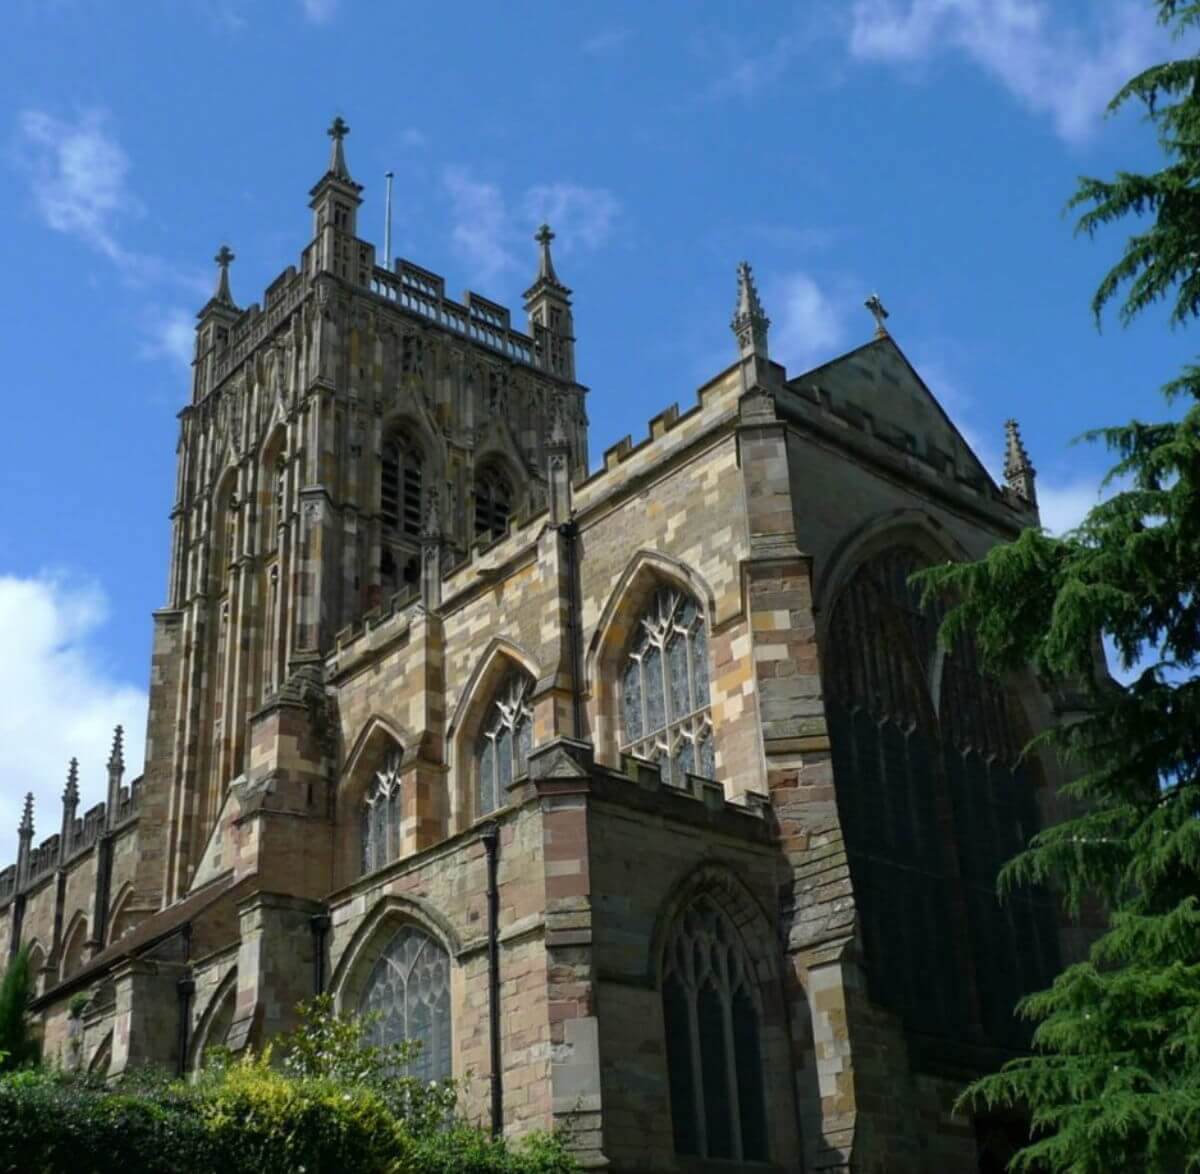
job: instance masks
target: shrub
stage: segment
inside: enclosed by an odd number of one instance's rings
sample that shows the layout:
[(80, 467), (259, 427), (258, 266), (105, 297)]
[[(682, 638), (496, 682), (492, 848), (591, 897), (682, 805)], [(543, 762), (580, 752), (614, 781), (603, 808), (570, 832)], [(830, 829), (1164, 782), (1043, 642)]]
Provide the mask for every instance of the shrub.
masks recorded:
[(425, 1085), (401, 1072), (414, 1053), (407, 1045), (378, 1048), (365, 1044), (363, 1022), (336, 1018), (327, 999), (305, 1006), (301, 1028), (280, 1042), (283, 1064), (273, 1067), (271, 1050), (235, 1061), (221, 1054), (190, 1084), (147, 1069), (110, 1085), (90, 1076), (28, 1068), (0, 1076), (0, 1174), (315, 1174), (339, 1174), (345, 1170), (376, 1174), (569, 1174), (577, 1168), (559, 1138), (541, 1134), (513, 1147), (452, 1116), (455, 1096), (452, 1085)]
[(32, 1033), (28, 1012), (28, 1007), (33, 995), (33, 978), (29, 964), (28, 946), (22, 946), (14, 955), (0, 979), (0, 1072), (36, 1062), (39, 1054), (38, 1044)]

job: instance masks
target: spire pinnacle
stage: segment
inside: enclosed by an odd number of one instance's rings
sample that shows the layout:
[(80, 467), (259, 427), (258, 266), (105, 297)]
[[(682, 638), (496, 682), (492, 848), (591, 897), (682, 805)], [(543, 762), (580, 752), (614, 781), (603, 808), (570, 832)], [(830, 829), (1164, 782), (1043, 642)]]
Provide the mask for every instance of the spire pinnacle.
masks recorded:
[(108, 766), (110, 769), (123, 770), (124, 766), (123, 749), (123, 726), (118, 724), (115, 728)]
[(550, 245), (556, 234), (552, 231), (547, 223), (542, 223), (534, 237), (539, 246), (539, 264), (536, 282), (548, 282), (554, 285), (561, 285), (554, 268), (551, 253)]
[(346, 163), (343, 145), (343, 141), (351, 129), (339, 113), (335, 118), (326, 132), (332, 141), (330, 162), (328, 172), (337, 179), (352, 182)]
[(767, 338), (770, 322), (760, 301), (750, 264), (743, 260), (737, 268), (738, 284), (737, 301), (731, 327), (737, 339), (742, 358), (754, 355), (765, 359), (769, 356)]
[(1036, 505), (1036, 496), (1035, 483), (1036, 473), (1023, 442), (1017, 421), (1011, 418), (1005, 422), (1006, 442), (1004, 468), (1004, 476), (1007, 486), (1030, 505)]
[(227, 244), (222, 244), (214, 259), (219, 271), (213, 301), (228, 306), (233, 306), (234, 302), (231, 295), (229, 276), (229, 266), (236, 257)]
[(79, 799), (78, 774), (78, 758), (72, 757), (70, 761), (66, 783), (63, 795), (64, 805), (73, 806), (77, 804)]
[(28, 792), (25, 798), (22, 815), (18, 830), (21, 838), (31, 838), (34, 832), (33, 809), (33, 792)]

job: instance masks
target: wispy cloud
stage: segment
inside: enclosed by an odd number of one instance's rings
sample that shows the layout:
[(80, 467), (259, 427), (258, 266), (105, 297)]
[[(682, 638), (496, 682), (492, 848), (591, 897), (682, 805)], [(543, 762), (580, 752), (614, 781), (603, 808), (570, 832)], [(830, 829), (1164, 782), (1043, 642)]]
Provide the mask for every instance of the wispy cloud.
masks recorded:
[(451, 203), (451, 241), (453, 249), (470, 270), (471, 279), (486, 286), (520, 267), (519, 257), (524, 256), (526, 269), (532, 265), (530, 235), (540, 221), (550, 222), (556, 234), (556, 247), (560, 255), (598, 249), (608, 240), (620, 210), (619, 200), (607, 189), (589, 188), (563, 180), (531, 186), (515, 201), (508, 200), (498, 184), (477, 178), (466, 167), (449, 167), (442, 178)]
[(338, 0), (300, 0), (301, 6), (305, 19), (314, 24), (322, 24), (330, 22), (336, 14), (338, 6)]
[(109, 130), (107, 116), (99, 110), (86, 111), (74, 122), (56, 118), (41, 110), (26, 110), (19, 116), (20, 160), (28, 175), (32, 195), (39, 215), (50, 229), (76, 237), (123, 268), (135, 265), (138, 259), (118, 242), (117, 233), (120, 220), (142, 214), (142, 206), (128, 187), (129, 158)]
[(471, 271), (473, 279), (485, 284), (491, 282), (516, 262), (508, 246), (511, 228), (503, 194), (498, 185), (473, 178), (466, 168), (452, 166), (444, 173), (444, 183), (451, 200), (451, 241), (455, 252)]
[(99, 639), (109, 611), (105, 593), (95, 584), (49, 575), (30, 578), (0, 575), (0, 642), (6, 650), (0, 661), (0, 868), (15, 858), (15, 829), (25, 791), (34, 792), (37, 840), (58, 830), (61, 817), (60, 797), (70, 756), (79, 757), (84, 807), (102, 799), (105, 791), (104, 770), (115, 724), (125, 724), (128, 776), (141, 773), (143, 727), (147, 701), (145, 691), (115, 679), (98, 653)]
[(195, 338), (195, 316), (187, 311), (177, 307), (160, 308), (148, 314), (144, 331), (146, 336), (139, 351), (140, 358), (149, 359), (167, 359), (185, 367), (190, 366), (194, 354)]
[(772, 357), (786, 366), (792, 376), (837, 356), (847, 335), (847, 307), (842, 298), (831, 296), (828, 287), (820, 284), (807, 272), (796, 271), (779, 278), (766, 281), (763, 293), (765, 309), (772, 320), (770, 343)]
[(615, 27), (602, 30), (590, 36), (583, 42), (582, 49), (585, 54), (593, 56), (603, 56), (617, 53), (625, 47), (632, 35), (631, 29), (623, 27)]
[(610, 191), (600, 188), (590, 188), (566, 182), (534, 185), (526, 191), (522, 206), (529, 224), (547, 222), (552, 225), (558, 239), (558, 247), (565, 255), (576, 249), (591, 250), (599, 248), (609, 239), (620, 208), (619, 202)]
[(1132, 0), (1107, 0), (1094, 6), (1087, 24), (1070, 24), (1045, 0), (853, 0), (848, 44), (851, 56), (858, 60), (910, 66), (923, 64), (944, 53), (960, 54), (990, 75), (1032, 111), (1049, 116), (1059, 137), (1075, 143), (1088, 137), (1095, 128), (1110, 98), (1126, 79), (1161, 57), (1167, 48), (1167, 33), (1156, 25), (1151, 6)]

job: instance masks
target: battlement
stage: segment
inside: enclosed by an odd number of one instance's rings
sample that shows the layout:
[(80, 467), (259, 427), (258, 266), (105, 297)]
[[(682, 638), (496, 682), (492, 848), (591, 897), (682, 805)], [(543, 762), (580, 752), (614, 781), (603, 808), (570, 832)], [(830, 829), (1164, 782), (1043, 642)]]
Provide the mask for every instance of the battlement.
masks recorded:
[(77, 765), (73, 759), (62, 801), (63, 807), (59, 830), (33, 845), (34, 802), (32, 794), (27, 795), (19, 833), (18, 862), (0, 871), (0, 906), (18, 894), (36, 886), (48, 876), (90, 853), (103, 834), (119, 830), (133, 823), (139, 814), (142, 784), (141, 776), (126, 785), (119, 782), (123, 767), (121, 752), (122, 739), (119, 726), (114, 741), (113, 755), (108, 764), (110, 791), (115, 797), (111, 813), (107, 802), (97, 803), (80, 815), (75, 815), (78, 807)]

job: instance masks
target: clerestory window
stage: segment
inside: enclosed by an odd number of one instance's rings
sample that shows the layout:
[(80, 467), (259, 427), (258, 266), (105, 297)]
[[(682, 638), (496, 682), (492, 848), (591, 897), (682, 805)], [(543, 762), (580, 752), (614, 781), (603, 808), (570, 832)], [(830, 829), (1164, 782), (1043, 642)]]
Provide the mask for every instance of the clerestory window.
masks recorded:
[(373, 1016), (366, 1033), (368, 1042), (379, 1046), (411, 1041), (419, 1045), (419, 1049), (406, 1068), (405, 1074), (423, 1081), (448, 1079), (451, 1075), (450, 959), (447, 951), (427, 933), (414, 925), (404, 925), (392, 938), (371, 970), (359, 1006), (360, 1014)]
[(739, 934), (729, 916), (710, 898), (700, 895), (680, 915), (666, 943), (663, 961), (662, 996), (674, 1146), (678, 1154), (714, 1159), (764, 1161), (768, 1156), (760, 1034), (759, 996), (752, 967)]
[(687, 773), (714, 779), (715, 763), (710, 706), (707, 636), (704, 618), (694, 598), (673, 587), (659, 587), (638, 622), (637, 630), (621, 674), (622, 750), (658, 763), (663, 782), (684, 786)]
[(399, 857), (401, 842), (401, 786), (400, 779), (401, 751), (397, 748), (388, 755), (382, 767), (375, 772), (365, 793), (361, 807), (361, 862), (363, 875), (381, 869)]
[(532, 737), (532, 711), (529, 697), (533, 682), (527, 673), (516, 670), (506, 679), (490, 705), (477, 746), (477, 815), (486, 814), (505, 804), (507, 788), (513, 781), (526, 773)]

